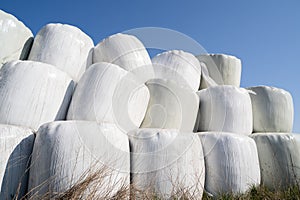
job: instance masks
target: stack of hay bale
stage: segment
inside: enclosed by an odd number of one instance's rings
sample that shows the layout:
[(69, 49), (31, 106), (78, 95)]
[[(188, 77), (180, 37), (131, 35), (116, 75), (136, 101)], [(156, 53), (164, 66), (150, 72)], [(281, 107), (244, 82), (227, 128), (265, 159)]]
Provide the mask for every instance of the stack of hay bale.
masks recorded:
[(9, 47), (0, 51), (0, 55), (3, 65), (0, 70), (0, 183), (1, 187), (0, 199), (20, 198), (26, 196), (32, 198), (51, 198), (68, 191), (75, 191), (77, 186), (86, 184), (85, 180), (96, 174), (101, 179), (88, 185), (81, 198), (112, 197), (131, 183), (131, 194), (141, 198), (145, 192), (164, 198), (190, 196), (201, 199), (204, 190), (215, 196), (226, 192), (241, 193), (261, 183), (271, 188), (275, 188), (294, 184), (298, 184), (300, 173), (299, 145), (291, 134), (293, 122), (293, 107), (292, 98), (288, 92), (280, 89), (263, 86), (248, 88), (240, 88), (241, 70), (241, 62), (237, 57), (220, 54), (195, 55), (179, 50), (168, 51), (157, 55), (151, 59), (144, 45), (134, 36), (123, 34), (115, 34), (105, 39), (95, 46), (89, 36), (74, 26), (58, 24), (48, 24), (41, 29), (33, 40), (31, 31), (14, 17), (1, 11), (0, 42)]
[[(201, 139), (203, 145), (205, 157), (206, 177), (205, 186), (207, 191), (213, 195), (231, 192), (236, 193), (241, 193), (246, 192), (251, 186), (260, 185), (260, 170), (257, 149), (254, 140), (248, 137), (252, 132), (252, 123), (253, 125), (251, 100), (248, 92), (245, 88), (240, 88), (241, 68), (241, 61), (234, 56), (220, 55), (213, 54), (211, 55), (200, 55), (196, 57), (203, 63), (209, 72), (209, 76), (216, 82), (217, 86), (208, 87), (199, 91), (200, 105), (198, 115), (198, 121), (196, 129), (198, 135)], [(203, 81), (202, 87), (204, 88), (207, 84)]]
[[(221, 173), (217, 171), (216, 164), (213, 164), (212, 157), (215, 156), (214, 162), (226, 163), (229, 153), (221, 154), (223, 153), (213, 154), (216, 149), (211, 146), (222, 142), (222, 134), (216, 136), (212, 136), (211, 133), (200, 134), (203, 139), (204, 149), (208, 149), (206, 157), (206, 168), (207, 172), (206, 187), (208, 191), (214, 194), (217, 192), (245, 192), (249, 186), (256, 185), (260, 182), (259, 178), (261, 175), (261, 184), (273, 190), (285, 188), (299, 183), (300, 178), (299, 145), (295, 138), (291, 133), (293, 125), (293, 101), (290, 93), (282, 89), (272, 87), (264, 86), (251, 87), (246, 89), (239, 89), (233, 86), (218, 86), (199, 91), (200, 100), (199, 121), (198, 131), (226, 131), (250, 136), (247, 140), (252, 143), (252, 147), (244, 145), (239, 141), (233, 149), (231, 143), (223, 146), (222, 151), (230, 151), (226, 148), (232, 148), (235, 152), (239, 149), (245, 153), (239, 162), (247, 165), (238, 169), (245, 170), (246, 179), (240, 178), (244, 176), (236, 176), (240, 182), (242, 179), (244, 183), (237, 184), (240, 186), (244, 185), (244, 188), (226, 187), (231, 182), (226, 180), (226, 177), (236, 177), (234, 176), (227, 176), (219, 177)], [(211, 77), (217, 84), (232, 85), (239, 86), (240, 81), (239, 77), (241, 70), (240, 61), (232, 56), (218, 55), (200, 55), (198, 60), (205, 63)], [(257, 153), (259, 160), (260, 174), (257, 172), (258, 166)], [(219, 179), (212, 180), (215, 174)], [(220, 171), (225, 171), (223, 165)], [(239, 170), (232, 170), (229, 172), (236, 172)], [(216, 137), (214, 144), (212, 138)], [(237, 155), (237, 152), (230, 155)], [(236, 161), (237, 158), (230, 158)], [(208, 147), (204, 147), (207, 142)], [(236, 163), (232, 160), (231, 164)], [(253, 144), (254, 139), (256, 146)], [(241, 161), (245, 159), (249, 161)]]
[[(86, 68), (92, 64), (92, 50), (94, 45), (90, 37), (77, 28), (69, 25), (55, 24), (49, 24), (42, 28), (34, 39), (30, 52), (26, 53), (22, 52), (22, 46), (26, 46), (23, 51), (28, 50), (26, 32), (27, 28), (13, 16), (3, 13), (0, 19), (3, 21), (1, 31), (3, 41), (10, 41), (10, 46), (15, 47), (14, 51), (19, 51), (28, 56), (28, 61), (16, 60), (25, 58), (5, 55), (2, 60), (6, 62), (2, 67), (0, 73), (1, 96), (0, 101), (1, 106), (0, 111), (1, 135), (1, 147), (4, 151), (1, 156), (1, 177), (2, 182), (0, 198), (6, 199), (15, 198), (20, 198), (26, 194), (31, 198), (48, 198), (52, 195), (64, 191), (79, 181), (83, 174), (87, 172), (94, 163), (99, 163), (99, 158), (105, 154), (106, 158), (120, 154), (115, 146), (120, 147), (125, 151), (129, 152), (128, 139), (115, 125), (105, 121), (99, 124), (95, 122), (59, 121), (66, 120), (69, 106), (75, 85), (80, 79)], [(122, 166), (127, 169), (127, 173), (112, 172), (111, 178), (118, 182), (118, 177), (129, 183), (129, 156), (125, 157), (121, 155), (118, 163), (111, 161), (111, 165), (118, 165)], [(17, 34), (20, 38), (21, 33), (25, 39), (21, 41), (12, 39)], [(94, 137), (98, 137), (98, 141), (94, 142)], [(107, 180), (111, 185), (116, 183)], [(7, 30), (13, 33), (7, 35)]]
[(247, 88), (252, 91), (250, 94), (252, 102), (253, 112), (253, 133), (251, 136), (256, 142), (258, 150), (261, 170), (262, 184), (273, 190), (279, 189), (283, 189), (291, 185), (299, 185), (300, 175), (300, 147), (295, 137), (291, 133), (293, 125), (293, 102), (291, 94), (284, 90), (272, 87), (262, 86)]

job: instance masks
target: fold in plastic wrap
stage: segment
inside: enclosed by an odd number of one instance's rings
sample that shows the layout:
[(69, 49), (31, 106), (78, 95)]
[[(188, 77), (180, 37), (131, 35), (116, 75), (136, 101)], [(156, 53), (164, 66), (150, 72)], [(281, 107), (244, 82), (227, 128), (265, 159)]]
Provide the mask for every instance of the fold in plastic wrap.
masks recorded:
[(130, 143), (131, 155), (131, 165), (132, 183), (137, 189), (149, 192), (153, 192), (162, 198), (179, 197), (184, 193), (188, 196), (188, 194), (192, 194), (192, 196), (202, 198), (205, 175), (204, 161), (202, 147), (201, 143), (197, 135), (190, 133), (181, 133), (176, 130), (166, 129), (140, 129), (129, 133), (128, 134)]
[(139, 67), (151, 66), (151, 60), (149, 56), (147, 51), (141, 41), (134, 37), (136, 36), (119, 33), (113, 35), (106, 38), (97, 45), (96, 46), (93, 52), (93, 63), (101, 62), (105, 62), (112, 63), (118, 65), (127, 71), (131, 71)]
[(98, 124), (94, 122), (74, 121), (61, 121), (45, 124), (39, 129), (34, 146), (29, 177), (28, 191), (30, 191), (30, 197), (35, 199), (46, 198), (54, 198), (56, 194), (61, 194), (75, 185), (90, 179), (92, 180), (83, 194), (82, 198), (85, 199), (86, 195), (94, 194), (97, 196), (89, 198), (108, 198), (113, 196), (119, 190), (123, 187), (128, 187), (130, 180), (130, 167), (129, 142), (126, 134), (122, 132), (113, 124), (106, 123)]
[(62, 24), (48, 24), (40, 30), (36, 36), (28, 59), (30, 60), (42, 62), (50, 64), (55, 66), (59, 69), (67, 73), (71, 78), (77, 82), (86, 69), (92, 62), (92, 49), (94, 46), (92, 39), (78, 28), (70, 25)]
[(200, 85), (201, 73), (201, 67), (199, 61), (195, 57), (195, 56), (189, 53), (179, 50), (172, 50), (159, 54), (152, 58), (152, 61), (154, 69), (155, 77), (158, 78), (172, 80), (176, 82), (178, 80), (185, 80), (185, 85), (188, 85), (194, 91), (198, 91)]
[(293, 127), (293, 121), (294, 113), (293, 100), (291, 94), (285, 90), (273, 87), (265, 86), (259, 86), (255, 87), (246, 88), (251, 91), (250, 95), (252, 103), (253, 115), (253, 132), (291, 132)]
[(32, 32), (20, 21), (15, 17), (12, 15), (0, 10), (0, 44), (1, 48), (0, 53), (0, 68), (7, 62), (20, 59), (26, 59), (28, 56), (29, 51), (31, 47), (33, 38)]
[[(116, 123), (126, 130), (123, 130), (126, 132), (139, 127), (145, 115), (149, 99), (149, 92), (147, 87), (143, 84), (136, 81), (134, 76), (125, 70), (116, 65), (109, 63), (95, 63), (85, 73), (79, 82), (74, 93), (69, 109), (67, 119), (72, 120), (85, 120), (101, 122), (107, 122)], [(131, 128), (124, 126), (129, 123), (133, 124)]]
[(210, 77), (209, 72), (205, 63), (201, 62), (200, 64), (201, 68), (201, 75), (200, 90), (203, 89), (210, 87), (217, 86), (218, 84)]
[(141, 126), (143, 128), (156, 128), (177, 129), (183, 132), (193, 132), (195, 125), (196, 120), (199, 106), (199, 99), (196, 93), (189, 88), (182, 87), (181, 82), (175, 82), (171, 80), (161, 79), (153, 79), (146, 82), (146, 84), (150, 92), (150, 99), (147, 110), (146, 115), (143, 122)]
[(38, 62), (26, 61), (13, 61), (6, 64), (1, 68), (0, 73), (0, 123), (24, 126), (30, 127), (35, 130), (38, 129), (41, 124), (56, 120), (65, 119), (70, 100), (73, 92), (73, 82), (69, 76), (63, 72), (55, 68), (54, 66)]
[(17, 126), (7, 125), (0, 125), (0, 175), (0, 199), (19, 199), (24, 196), (27, 192), (28, 174), (28, 170), (30, 166), (30, 160), (35, 137), (31, 129)]
[[(239, 59), (234, 56), (222, 54), (202, 54), (204, 55), (200, 55), (196, 56), (198, 60), (206, 65), (209, 73), (209, 76), (219, 85), (231, 85), (239, 87), (240, 86), (241, 74), (241, 60)], [(203, 87), (205, 84), (205, 79), (202, 79), (201, 85), (203, 85), (202, 88), (206, 88), (207, 86)]]
[(255, 140), (257, 146), (260, 164), (262, 180), (262, 184), (271, 189), (278, 190), (279, 188), (283, 189), (289, 186), (299, 185), (300, 175), (300, 145), (297, 141), (292, 134), (286, 133), (255, 133), (250, 136)]
[(202, 143), (205, 159), (206, 174), (205, 187), (207, 191), (215, 196), (217, 196), (221, 194), (233, 192), (234, 194), (243, 193), (245, 192), (253, 186), (258, 186), (260, 183), (260, 173), (259, 160), (256, 146), (254, 140), (246, 136), (222, 132), (203, 132), (197, 134), (200, 138)]
[(233, 86), (215, 86), (202, 90), (196, 93), (199, 95), (200, 103), (197, 122), (199, 132), (208, 131), (214, 131), (231, 132), (239, 134), (248, 135), (252, 133), (253, 123), (251, 100), (247, 90)]

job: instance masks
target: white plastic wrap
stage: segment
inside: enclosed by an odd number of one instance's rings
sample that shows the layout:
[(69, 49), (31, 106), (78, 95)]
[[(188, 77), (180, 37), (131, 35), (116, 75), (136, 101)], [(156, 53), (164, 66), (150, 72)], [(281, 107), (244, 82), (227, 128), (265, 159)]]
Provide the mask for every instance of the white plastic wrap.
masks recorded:
[(300, 143), (300, 134), (298, 133), (294, 133), (292, 134), (296, 140), (297, 141)]
[(155, 193), (160, 197), (165, 198), (176, 197), (180, 197), (181, 193), (193, 194), (193, 197), (198, 197), (201, 199), (204, 187), (205, 173), (204, 161), (202, 147), (201, 143), (196, 134), (190, 133), (181, 133), (175, 130), (169, 129), (141, 129), (128, 133), (130, 143), (131, 155), (131, 164), (132, 184), (139, 190), (144, 190)]
[(294, 133), (292, 134), (295, 139), (298, 143), (299, 147), (300, 147), (300, 134), (298, 133)]
[(251, 87), (247, 89), (251, 91), (250, 95), (252, 103), (253, 115), (253, 132), (291, 132), (293, 127), (293, 120), (294, 114), (293, 101), (292, 97), (289, 92), (285, 91), (285, 90), (273, 87), (263, 86), (259, 86), (255, 87)]
[[(72, 120), (85, 120), (101, 122), (109, 122), (118, 124), (127, 131), (133, 130), (122, 125), (132, 122), (137, 129), (139, 127), (145, 115), (149, 99), (149, 92), (146, 86), (135, 81), (134, 76), (127, 76), (128, 72), (116, 65), (109, 63), (96, 63), (89, 67), (79, 82), (74, 93), (69, 109), (67, 119)], [(122, 90), (118, 88), (122, 86)]]
[(26, 59), (28, 55), (32, 42), (32, 38), (33, 36), (31, 32), (25, 25), (12, 15), (7, 13), (0, 10), (0, 44), (1, 48), (0, 53), (0, 68), (5, 63), (14, 60), (22, 59)]
[(113, 196), (123, 186), (128, 186), (130, 181), (130, 166), (129, 143), (127, 135), (122, 132), (113, 124), (106, 123), (98, 124), (94, 122), (74, 121), (61, 121), (45, 124), (39, 129), (34, 146), (30, 171), (28, 189), (31, 197), (36, 199), (53, 197), (57, 194), (61, 194), (75, 185), (96, 174), (96, 178), (90, 183), (83, 195), (88, 195), (94, 192), (100, 198), (109, 192), (107, 198)]
[(93, 63), (102, 62), (107, 62), (112, 63), (118, 65), (124, 69), (130, 71), (136, 68), (140, 67), (151, 66), (151, 60), (149, 56), (147, 51), (142, 43), (135, 36), (124, 34), (119, 33), (111, 36), (105, 39), (98, 44), (95, 48), (93, 52)]
[(175, 82), (171, 80), (159, 79), (153, 79), (146, 82), (146, 84), (150, 92), (150, 99), (147, 110), (146, 115), (143, 122), (141, 126), (143, 128), (160, 128), (177, 129), (183, 132), (193, 132), (195, 125), (196, 120), (199, 106), (199, 99), (196, 93), (189, 88), (182, 87), (180, 82)]
[(0, 125), (0, 189), (0, 199), (14, 199), (14, 198), (18, 192), (18, 200), (22, 197), (27, 193), (28, 171), (30, 160), (31, 155), (34, 142), (34, 137), (33, 133), (29, 128), (25, 128), (16, 126), (8, 125)]
[(231, 132), (239, 134), (248, 135), (252, 133), (253, 123), (251, 100), (247, 90), (233, 86), (225, 85), (221, 86), (210, 87), (196, 93), (199, 95), (200, 105), (197, 122), (199, 132), (206, 131), (214, 131)]
[(293, 136), (292, 134), (286, 133), (255, 133), (250, 136), (255, 140), (257, 146), (261, 170), (262, 184), (271, 189), (277, 190), (280, 188), (285, 188), (292, 185), (299, 184), (300, 176), (300, 145)]
[(203, 89), (214, 86), (215, 86), (219, 85), (210, 77), (209, 72), (205, 63), (201, 62), (200, 64), (201, 68), (201, 75), (200, 90)]
[(0, 123), (7, 124), (26, 126), (36, 130), (41, 124), (52, 121), (61, 119), (65, 119), (70, 100), (73, 90), (73, 82), (69, 76), (63, 72), (50, 65), (38, 62), (26, 61), (12, 61), (3, 66), (0, 71)]
[(154, 67), (155, 77), (158, 78), (170, 79), (176, 82), (178, 79), (182, 79), (186, 81), (186, 84), (190, 86), (193, 91), (198, 91), (200, 85), (201, 73), (201, 67), (199, 61), (195, 57), (195, 56), (189, 53), (180, 50), (172, 50), (159, 54), (152, 58), (152, 62)]
[(67, 73), (71, 78), (77, 82), (86, 69), (92, 62), (92, 49), (94, 46), (93, 42), (89, 36), (76, 27), (70, 25), (60, 24), (48, 24), (41, 29), (36, 36), (28, 59), (30, 60), (44, 62), (55, 66), (61, 70)]
[(206, 174), (205, 187), (207, 191), (215, 196), (226, 193), (232, 192), (236, 194), (239, 193), (244, 193), (254, 185), (260, 185), (260, 173), (259, 160), (256, 146), (254, 140), (246, 136), (222, 132), (203, 132), (197, 134), (200, 138), (202, 143), (205, 159)]
[(237, 58), (234, 56), (222, 54), (205, 54), (197, 56), (196, 56), (200, 62), (201, 62), (205, 63), (209, 72), (210, 77), (219, 85), (231, 85), (239, 87), (240, 86), (241, 74), (241, 60)]

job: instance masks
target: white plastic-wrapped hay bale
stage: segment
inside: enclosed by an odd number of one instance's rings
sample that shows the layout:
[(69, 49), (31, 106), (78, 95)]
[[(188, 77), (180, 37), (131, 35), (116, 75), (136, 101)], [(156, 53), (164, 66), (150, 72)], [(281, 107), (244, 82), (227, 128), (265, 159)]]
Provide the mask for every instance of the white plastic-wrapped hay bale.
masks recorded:
[(246, 136), (222, 132), (203, 132), (197, 134), (200, 138), (202, 143), (205, 159), (206, 174), (205, 187), (207, 191), (215, 196), (222, 194), (231, 192), (235, 194), (245, 192), (254, 185), (260, 185), (260, 175), (259, 160), (256, 146), (254, 140)]
[(150, 99), (145, 117), (141, 126), (143, 128), (154, 128), (177, 129), (183, 132), (193, 132), (195, 125), (196, 120), (199, 106), (199, 99), (197, 94), (189, 87), (185, 87), (180, 84), (180, 82), (174, 82), (173, 80), (159, 79), (153, 79), (146, 82), (146, 84), (150, 92)]
[(136, 36), (119, 33), (113, 35), (106, 38), (97, 45), (95, 47), (93, 53), (93, 63), (102, 62), (107, 62), (112, 63), (118, 65), (124, 69), (128, 71), (134, 70), (135, 68), (147, 66), (151, 66), (151, 60), (149, 56), (147, 51), (141, 41), (134, 37)]
[(277, 190), (277, 189), (295, 185), (295, 184), (299, 184), (300, 176), (300, 145), (293, 136), (292, 134), (286, 133), (255, 133), (250, 136), (255, 140), (257, 146), (261, 170), (262, 184), (271, 189)]
[(273, 87), (263, 86), (259, 86), (255, 87), (251, 87), (247, 89), (251, 91), (250, 95), (252, 103), (253, 115), (253, 132), (291, 132), (293, 127), (293, 120), (294, 114), (293, 101), (292, 97), (289, 92), (285, 91), (285, 90)]
[(132, 76), (125, 70), (116, 65), (109, 63), (96, 63), (89, 67), (79, 82), (74, 93), (69, 109), (67, 119), (72, 120), (87, 120), (101, 122), (109, 122), (118, 124), (127, 131), (132, 130), (132, 128), (128, 128), (124, 125), (132, 122), (136, 129), (139, 127), (145, 115), (149, 99), (149, 93), (148, 89), (144, 84), (137, 81), (133, 74)]
[(210, 131), (232, 132), (239, 134), (248, 135), (252, 133), (253, 123), (251, 100), (247, 90), (233, 86), (226, 85), (220, 86), (210, 87), (206, 89), (200, 91), (196, 93), (199, 95), (200, 103), (197, 122), (199, 132)]
[(0, 44), (1, 48), (0, 53), (0, 68), (5, 63), (14, 60), (22, 59), (26, 59), (28, 55), (32, 42), (32, 38), (33, 36), (31, 31), (20, 21), (12, 15), (0, 10)]
[(131, 155), (131, 163), (132, 185), (139, 191), (143, 191), (146, 193), (154, 193), (159, 197), (165, 198), (176, 197), (181, 197), (182, 194), (188, 199), (190, 194), (192, 197), (201, 199), (204, 187), (205, 171), (202, 147), (201, 143), (197, 135), (190, 133), (180, 133), (179, 131), (170, 129), (140, 129), (129, 133), (128, 134), (130, 143)]
[(28, 191), (30, 192), (30, 197), (35, 199), (46, 198), (53, 198), (58, 194), (62, 194), (74, 186), (79, 187), (85, 180), (86, 188), (81, 188), (82, 199), (108, 198), (113, 196), (123, 187), (127, 187), (130, 183), (130, 166), (129, 143), (127, 135), (122, 132), (113, 124), (107, 123), (97, 124), (96, 122), (78, 121), (59, 121), (42, 125), (37, 134), (33, 150), (32, 159), (29, 177)]
[(34, 142), (34, 137), (33, 132), (29, 128), (25, 128), (16, 126), (8, 125), (0, 125), (0, 150), (1, 154), (0, 159), (0, 199), (19, 199), (25, 195), (27, 191), (28, 174), (28, 170), (30, 162), (30, 159)]
[(193, 54), (179, 50), (172, 50), (159, 54), (152, 58), (152, 61), (154, 69), (155, 77), (158, 78), (171, 79), (169, 80), (177, 81), (178, 79), (182, 79), (186, 81), (187, 85), (189, 85), (193, 91), (198, 91), (200, 85), (201, 73), (201, 67), (199, 62)]
[(94, 46), (93, 42), (89, 36), (76, 27), (70, 25), (60, 24), (48, 24), (40, 30), (36, 36), (28, 59), (30, 60), (42, 62), (50, 64), (55, 66), (61, 70), (67, 73), (73, 80), (78, 81), (86, 69), (92, 62), (92, 49)]
[(241, 60), (237, 58), (234, 56), (222, 54), (202, 54), (204, 55), (200, 55), (196, 56), (199, 61), (204, 63), (207, 67), (210, 77), (219, 85), (231, 85), (239, 87), (240, 86), (241, 74)]
[(65, 119), (67, 111), (73, 90), (73, 82), (69, 76), (63, 72), (55, 68), (54, 66), (38, 62), (26, 61), (12, 61), (3, 66), (0, 71), (0, 117), (0, 123), (24, 126), (26, 126), (36, 130), (42, 124), (48, 122), (61, 119)]

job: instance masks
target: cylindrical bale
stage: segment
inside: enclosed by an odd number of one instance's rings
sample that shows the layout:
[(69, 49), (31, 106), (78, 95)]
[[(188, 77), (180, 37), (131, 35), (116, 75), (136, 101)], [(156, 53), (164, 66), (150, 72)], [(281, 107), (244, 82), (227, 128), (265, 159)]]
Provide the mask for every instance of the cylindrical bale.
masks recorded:
[[(241, 74), (241, 60), (237, 58), (234, 56), (222, 54), (202, 54), (204, 55), (200, 55), (196, 56), (198, 60), (206, 65), (209, 73), (209, 76), (219, 85), (231, 85), (239, 87), (240, 86)], [(204, 82), (200, 84), (203, 86)], [(205, 78), (201, 80), (205, 81)]]
[(180, 82), (174, 82), (173, 80), (159, 79), (153, 79), (146, 82), (146, 86), (147, 86), (150, 92), (150, 99), (147, 110), (146, 115), (143, 122), (141, 126), (143, 128), (158, 128), (173, 129), (177, 129), (183, 132), (193, 132), (195, 125), (196, 120), (199, 106), (199, 98), (197, 94), (190, 88), (181, 86)]
[(205, 187), (206, 190), (213, 195), (216, 196), (226, 193), (232, 193), (236, 194), (245, 192), (253, 186), (258, 186), (260, 183), (260, 175), (259, 160), (256, 146), (254, 140), (246, 136), (222, 132), (204, 132), (196, 134), (200, 137), (202, 143), (205, 159), (206, 174)]
[(262, 184), (271, 189), (277, 190), (286, 188), (290, 186), (299, 185), (300, 177), (300, 145), (298, 141), (294, 138), (292, 134), (286, 133), (255, 133), (250, 136), (255, 140), (257, 146), (261, 170)]
[(108, 37), (103, 40), (95, 46), (93, 53), (93, 63), (101, 62), (105, 62), (112, 63), (118, 65), (127, 71), (131, 71), (135, 69), (140, 67), (151, 66), (151, 60), (149, 56), (147, 51), (141, 41), (134, 37), (136, 36), (119, 33)]
[(212, 131), (231, 132), (239, 134), (248, 135), (252, 133), (253, 123), (251, 100), (247, 90), (233, 86), (226, 86), (216, 86), (201, 90), (197, 94), (199, 95), (200, 103), (197, 122), (199, 132)]
[(190, 133), (182, 133), (176, 130), (168, 129), (140, 129), (129, 133), (128, 134), (130, 143), (131, 157), (131, 163), (132, 185), (138, 191), (133, 193), (139, 198), (145, 198), (143, 195), (151, 194), (163, 198), (178, 198), (183, 197), (188, 198), (201, 199), (202, 198), (205, 175), (204, 161), (202, 147), (201, 143), (197, 135)]
[(253, 132), (291, 132), (293, 127), (293, 119), (294, 115), (293, 100), (291, 94), (285, 90), (273, 87), (265, 86), (259, 86), (255, 87), (246, 88), (251, 91), (250, 95), (252, 103), (253, 117)]
[(55, 68), (54, 66), (38, 62), (28, 61), (12, 61), (3, 66), (0, 71), (0, 106), (0, 123), (7, 124), (26, 126), (36, 130), (42, 124), (56, 120), (65, 119), (70, 100), (73, 92), (73, 82), (69, 76), (63, 72)]
[(33, 36), (31, 31), (20, 21), (15, 17), (12, 15), (0, 10), (0, 44), (1, 48), (0, 53), (0, 69), (4, 63), (15, 60), (22, 59), (26, 59), (28, 56), (29, 50), (32, 44)]
[(55, 66), (59, 69), (67, 73), (71, 78), (77, 82), (86, 69), (92, 62), (92, 49), (94, 46), (93, 42), (89, 36), (76, 27), (70, 25), (62, 24), (48, 24), (40, 30), (36, 36), (28, 59), (30, 60), (37, 61), (50, 64)]
[(201, 67), (199, 62), (193, 54), (179, 50), (172, 50), (159, 54), (152, 58), (152, 60), (155, 76), (156, 78), (160, 78), (169, 79), (175, 81), (180, 80), (185, 80), (186, 85), (190, 86), (193, 91), (198, 91), (200, 85), (201, 73)]
[[(121, 128), (125, 130), (126, 132), (139, 127), (145, 115), (148, 103), (150, 97), (148, 89), (143, 83), (139, 83), (135, 78), (135, 76), (118, 66), (110, 63), (96, 63), (89, 67), (79, 82), (74, 93), (69, 109), (67, 119), (72, 120), (85, 120), (101, 122), (109, 122), (118, 124)], [(127, 125), (132, 122), (132, 126)]]
[(0, 159), (0, 199), (20, 199), (27, 193), (28, 173), (30, 165), (30, 160), (35, 137), (31, 129), (23, 127), (8, 125), (0, 125), (0, 150), (1, 154)]
[(42, 125), (37, 134), (33, 150), (29, 179), (28, 189), (30, 198), (36, 199), (47, 198), (55, 198), (65, 195), (71, 199), (101, 199), (110, 198), (118, 192), (124, 192), (123, 190), (129, 186), (130, 182), (130, 164), (129, 143), (127, 135), (122, 132), (113, 124), (107, 123), (97, 124), (96, 122), (78, 121), (58, 121)]

